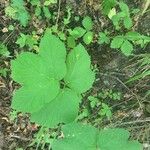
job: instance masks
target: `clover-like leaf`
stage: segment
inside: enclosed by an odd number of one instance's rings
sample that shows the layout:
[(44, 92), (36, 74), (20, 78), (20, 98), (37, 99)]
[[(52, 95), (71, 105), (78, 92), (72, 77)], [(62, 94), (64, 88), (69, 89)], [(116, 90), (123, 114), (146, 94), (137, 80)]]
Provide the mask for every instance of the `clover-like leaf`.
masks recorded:
[(124, 23), (125, 28), (130, 29), (132, 26), (133, 25), (132, 20), (130, 17), (125, 17), (123, 21)]
[(64, 138), (56, 140), (53, 141), (52, 146), (53, 150), (123, 150), (142, 150), (142, 145), (137, 141), (128, 141), (129, 136), (129, 132), (123, 129), (115, 128), (117, 129), (104, 129), (100, 131), (93, 127), (88, 125), (84, 125), (77, 123), (71, 123), (73, 124), (69, 124), (62, 127), (62, 131), (64, 136)]
[(79, 93), (82, 93), (86, 91), (90, 88), (91, 88), (95, 78), (95, 74), (94, 73), (91, 69), (91, 63), (90, 58), (87, 52), (84, 47), (80, 44), (74, 48), (68, 55), (66, 63), (67, 63), (67, 73), (64, 79), (65, 79), (66, 84), (72, 89)]
[(77, 116), (79, 107), (80, 97), (73, 91), (69, 89), (64, 89), (59, 93), (57, 97), (44, 106), (42, 109), (37, 112), (32, 114), (31, 117), (31, 121), (35, 122), (41, 125), (48, 127), (53, 127), (57, 125), (59, 123), (69, 123), (74, 121)]
[(83, 28), (79, 26), (77, 28), (76, 26), (73, 30), (69, 30), (70, 35), (74, 38), (77, 39), (82, 37), (86, 32), (87, 31)]
[(115, 49), (116, 48), (120, 48), (124, 41), (124, 38), (121, 36), (118, 36), (114, 37), (112, 41), (111, 42), (111, 43), (110, 47)]
[(105, 43), (108, 44), (109, 44), (110, 40), (109, 36), (106, 34), (108, 33), (100, 32), (99, 35), (98, 43), (101, 44)]
[(83, 36), (83, 42), (84, 40), (85, 44), (90, 44), (92, 42), (93, 38), (93, 32), (89, 31)]
[(127, 40), (125, 40), (121, 47), (121, 50), (124, 55), (127, 56), (131, 55), (133, 51), (133, 47), (132, 43)]
[(87, 16), (83, 19), (82, 24), (87, 31), (92, 30), (93, 26), (93, 22), (91, 18), (92, 17)]

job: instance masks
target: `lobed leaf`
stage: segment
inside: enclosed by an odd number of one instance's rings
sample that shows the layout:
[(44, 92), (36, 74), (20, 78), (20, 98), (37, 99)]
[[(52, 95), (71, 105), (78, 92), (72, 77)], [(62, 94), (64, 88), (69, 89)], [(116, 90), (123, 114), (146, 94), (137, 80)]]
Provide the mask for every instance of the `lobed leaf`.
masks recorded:
[(80, 97), (73, 91), (69, 89), (63, 89), (65, 90), (61, 90), (61, 91), (56, 98), (51, 101), (42, 108), (42, 109), (37, 112), (32, 114), (31, 117), (31, 121), (35, 122), (43, 126), (49, 127), (53, 127), (57, 125), (59, 123), (69, 123), (74, 121), (77, 116), (79, 107)]
[[(60, 123), (68, 123), (74, 121), (78, 113), (78, 109), (81, 97), (80, 98), (80, 93), (83, 93), (91, 87), (94, 80), (94, 74), (90, 67), (91, 63), (90, 58), (88, 54), (82, 45), (79, 45), (70, 52), (67, 58), (67, 68), (65, 63), (66, 59), (66, 50), (63, 43), (57, 38), (51, 34), (47, 31), (44, 36), (41, 40), (40, 45), (40, 50), (39, 54), (35, 54), (27, 52), (21, 53), (15, 60), (11, 61), (12, 78), (17, 82), (21, 84), (22, 87), (14, 93), (12, 104), (12, 108), (26, 113), (31, 113), (31, 120), (41, 125), (49, 127), (53, 127)], [(65, 82), (69, 88), (67, 88), (60, 90), (60, 86), (59, 81), (63, 79), (65, 75)]]
[(44, 35), (42, 39), (41, 40), (39, 50), (39, 54), (45, 62), (45, 66), (47, 66), (49, 71), (49, 76), (56, 79), (61, 80), (65, 76), (66, 72), (66, 66), (65, 62), (66, 58), (66, 49), (64, 44), (60, 39), (55, 36), (51, 34), (47, 31)]
[(11, 106), (12, 108), (22, 112), (29, 113), (33, 113), (40, 110), (43, 107), (49, 102), (55, 98), (58, 93), (60, 88), (59, 86), (59, 82), (53, 79), (49, 80), (50, 81), (45, 80), (45, 82), (40, 83), (36, 82), (38, 83), (35, 85), (30, 84), (29, 86), (24, 86), (19, 89), (20, 90), (15, 91), (13, 97)]
[(77, 123), (71, 123), (73, 124), (69, 124), (62, 127), (62, 131), (64, 135), (64, 137), (63, 139), (55, 140), (54, 141), (52, 144), (52, 146), (53, 150), (96, 150), (96, 141), (97, 129), (91, 126), (87, 126)]
[(95, 78), (95, 75), (93, 71), (92, 71), (90, 67), (91, 63), (90, 58), (87, 52), (84, 47), (80, 44), (77, 46), (68, 54), (66, 64), (67, 62), (67, 73), (64, 79), (68, 87), (69, 87), (75, 91), (79, 93), (82, 93), (86, 91), (90, 88), (91, 88)]

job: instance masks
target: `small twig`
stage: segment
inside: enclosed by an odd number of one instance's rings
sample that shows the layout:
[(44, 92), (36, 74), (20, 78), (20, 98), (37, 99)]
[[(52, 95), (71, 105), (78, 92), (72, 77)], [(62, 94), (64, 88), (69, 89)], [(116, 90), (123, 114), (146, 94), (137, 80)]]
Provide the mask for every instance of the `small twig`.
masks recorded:
[(142, 13), (141, 12), (141, 16), (143, 16), (150, 5), (150, 0), (145, 0), (145, 1)]
[(148, 8), (150, 5), (150, 0), (145, 0), (143, 3), (142, 7), (142, 11), (135, 17), (135, 21), (136, 21), (134, 26), (133, 27), (134, 30), (136, 26), (137, 27), (139, 20), (146, 12)]
[(57, 14), (58, 12), (57, 16), (56, 21), (56, 26), (58, 26), (58, 22), (60, 14), (60, 12), (61, 0), (59, 0), (58, 3), (58, 11)]
[(138, 120), (126, 122), (118, 123), (119, 124), (114, 124), (114, 126), (112, 123), (111, 126), (113, 125), (113, 128), (114, 127), (118, 126), (127, 125), (133, 124), (146, 122), (150, 122), (150, 118), (147, 118), (143, 120)]
[(11, 135), (8, 137), (12, 138), (19, 139), (23, 141), (30, 141), (32, 139), (22, 137), (17, 135)]

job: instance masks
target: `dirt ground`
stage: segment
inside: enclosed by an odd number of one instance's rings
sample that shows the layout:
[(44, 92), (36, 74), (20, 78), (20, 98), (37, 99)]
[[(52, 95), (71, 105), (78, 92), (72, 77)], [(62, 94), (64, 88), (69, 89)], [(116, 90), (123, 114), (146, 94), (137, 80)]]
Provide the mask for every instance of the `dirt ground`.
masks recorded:
[[(123, 127), (131, 131), (132, 136), (130, 137), (133, 139), (138, 139), (141, 143), (145, 144), (145, 150), (150, 150), (150, 113), (146, 112), (145, 109), (149, 105), (149, 97), (143, 99), (144, 92), (150, 89), (149, 81), (150, 81), (148, 77), (144, 79), (129, 85), (124, 84), (130, 75), (132, 71), (137, 70), (136, 66), (132, 66), (133, 61), (135, 64), (136, 60), (130, 61), (130, 59), (115, 51), (112, 51), (107, 45), (101, 46), (95, 43), (87, 47), (88, 51), (91, 56), (93, 65), (96, 65), (98, 69), (96, 80), (93, 89), (86, 95), (93, 95), (102, 89), (113, 89), (121, 92), (123, 96), (121, 101), (117, 101), (110, 104), (113, 109), (113, 116), (111, 121), (106, 120), (94, 122), (97, 118), (96, 110), (92, 111), (90, 117), (86, 119), (96, 126), (101, 127), (108, 126), (119, 127)], [(10, 52), (11, 57), (7, 58), (0, 58), (0, 68), (7, 68), (8, 70), (7, 76), (5, 77), (0, 76), (0, 150), (15, 150), (20, 147), (24, 149), (35, 149), (35, 147), (28, 148), (28, 144), (30, 144), (33, 139), (34, 135), (39, 129), (36, 125), (30, 123), (29, 118), (27, 115), (18, 114), (17, 119), (11, 120), (10, 115), (11, 107), (10, 109), (12, 93), (19, 86), (13, 82), (10, 76), (11, 72), (10, 67), (10, 62), (15, 56), (16, 52), (18, 52), (18, 46), (14, 44), (20, 32), (26, 33), (30, 33), (33, 27), (32, 25), (26, 28), (26, 29), (19, 26), (18, 22), (15, 22), (6, 16), (4, 11), (7, 1), (1, 0), (0, 3), (0, 41), (4, 41), (8, 48)], [(98, 0), (88, 0), (84, 2), (80, 0), (76, 1), (72, 0), (64, 1), (63, 6), (68, 4), (73, 6), (74, 10), (76, 14), (82, 16), (86, 14), (90, 15), (94, 20), (95, 23), (94, 28), (95, 32), (100, 30), (102, 31), (106, 28), (112, 28), (111, 24), (100, 14), (99, 9)], [(135, 17), (136, 25), (134, 29), (143, 34), (150, 34), (150, 16), (147, 12), (143, 16), (139, 16)], [(135, 7), (142, 8), (143, 6), (142, 0), (133, 0), (132, 2), (129, 0), (127, 1), (130, 7)], [(137, 47), (137, 54), (142, 53), (149, 52), (150, 45), (147, 45), (144, 50)], [(10, 24), (15, 24), (15, 30), (11, 32), (3, 31)], [(44, 22), (38, 26), (40, 28), (45, 26), (48, 24)], [(88, 105), (85, 97), (84, 105)], [(62, 14), (65, 7), (62, 7)]]

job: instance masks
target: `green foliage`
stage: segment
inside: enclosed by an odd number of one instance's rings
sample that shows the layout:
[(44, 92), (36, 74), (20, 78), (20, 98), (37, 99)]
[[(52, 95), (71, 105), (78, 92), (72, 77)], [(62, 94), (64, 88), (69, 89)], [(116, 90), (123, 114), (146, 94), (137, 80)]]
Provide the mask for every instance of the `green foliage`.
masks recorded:
[[(88, 45), (89, 44), (93, 41), (93, 32), (91, 31), (93, 27), (93, 23), (92, 19), (88, 16), (86, 16), (82, 21), (82, 26), (84, 27), (80, 27), (80, 26), (74, 28), (73, 30), (69, 29), (68, 30), (68, 31), (70, 35), (68, 39), (67, 38), (67, 43), (68, 47), (73, 48), (74, 45), (76, 45), (76, 40), (80, 38), (83, 38), (84, 43)], [(73, 46), (72, 44), (73, 42)]]
[[(121, 99), (121, 93), (119, 92), (114, 92), (113, 90), (105, 89), (106, 90), (102, 89), (100, 93), (97, 93), (99, 94), (95, 97), (93, 96), (89, 96), (88, 99), (90, 103), (90, 105), (92, 109), (99, 108), (100, 108), (98, 112), (98, 113), (102, 119), (103, 118), (106, 116), (109, 120), (112, 116), (112, 114), (111, 107), (106, 103), (112, 100), (116, 101)], [(88, 116), (83, 116), (86, 117)]]
[(30, 2), (34, 7), (35, 5), (35, 11), (34, 9), (35, 13), (34, 11), (35, 16), (40, 17), (42, 17), (42, 13), (43, 15), (43, 16), (47, 18), (47, 19), (51, 19), (52, 15), (50, 11), (48, 6), (52, 4), (55, 4), (57, 2), (54, 0), (45, 0), (42, 4), (41, 1), (37, 0), (30, 0)]
[[(45, 6), (49, 6), (49, 5), (57, 3), (57, 0), (43, 0), (44, 7)], [(29, 0), (32, 5), (36, 6), (40, 6), (41, 4), (42, 3), (38, 0)]]
[(119, 35), (115, 37), (112, 39), (110, 47), (114, 49), (116, 49), (120, 48), (122, 52), (125, 56), (129, 56), (133, 54), (133, 44), (138, 45), (140, 45), (142, 47), (146, 44), (150, 42), (150, 37), (142, 35), (137, 32), (128, 32), (123, 36), (124, 35)]
[(109, 120), (112, 116), (111, 106), (110, 108), (106, 103), (102, 102), (103, 101), (106, 99), (101, 99), (96, 97), (90, 96), (88, 98), (90, 102), (90, 105), (92, 109), (96, 108), (100, 108), (98, 112), (98, 113), (102, 119), (103, 118), (106, 116)]
[(17, 117), (17, 111), (13, 110), (10, 112), (9, 120), (10, 118), (10, 121), (14, 121)]
[(116, 29), (119, 30), (120, 28), (120, 22), (123, 21), (123, 24), (125, 28), (130, 29), (132, 26), (133, 25), (132, 20), (130, 17), (130, 14), (129, 9), (127, 5), (128, 4), (123, 3), (125, 2), (120, 2), (118, 3), (120, 10), (120, 12), (119, 12), (113, 16), (112, 17), (111, 19)]
[[(84, 47), (80, 44), (73, 49), (66, 57), (66, 49), (63, 42), (53, 35), (47, 30), (41, 40), (38, 54), (26, 52), (21, 53), (16, 59), (11, 62), (12, 77), (16, 82), (20, 83), (22, 87), (14, 93), (12, 104), (12, 108), (26, 113), (31, 113), (31, 120), (41, 125), (49, 127), (53, 127), (60, 123), (68, 123), (74, 121), (78, 113), (78, 109), (81, 98), (80, 94), (90, 89), (93, 83), (95, 78), (95, 74), (91, 71), (91, 63), (90, 58)], [(47, 118), (47, 113), (49, 115)]]
[(88, 99), (90, 102), (91, 109), (92, 108), (99, 106), (101, 103), (99, 99), (93, 96), (89, 96)]
[(114, 6), (115, 8), (116, 3), (117, 5), (116, 0), (103, 0), (102, 7), (102, 12), (106, 15), (108, 15), (110, 11)]
[(129, 132), (123, 129), (116, 128), (114, 129), (104, 129), (99, 131), (95, 128), (91, 126), (87, 125), (83, 125), (78, 123), (71, 123), (73, 124), (69, 124), (62, 127), (62, 131), (64, 136), (64, 138), (56, 140), (53, 141), (52, 146), (53, 150), (94, 150), (98, 149), (103, 150), (121, 150), (119, 149), (128, 150), (142, 150), (142, 146), (136, 141), (129, 141)]
[(10, 17), (15, 20), (18, 20), (22, 26), (25, 26), (23, 27), (27, 26), (28, 22), (30, 18), (29, 14), (25, 7), (25, 4), (23, 0), (11, 0), (11, 2), (10, 6), (7, 6), (5, 10), (6, 15), (8, 15)]
[(74, 38), (77, 39), (82, 37), (86, 32), (87, 31), (83, 28), (79, 26), (80, 27), (76, 27), (72, 30), (70, 30), (72, 29), (68, 30), (70, 35)]
[(120, 92), (116, 92), (110, 89), (102, 89), (100, 93), (98, 95), (99, 98), (103, 99), (107, 99), (116, 101), (121, 99), (121, 93)]
[(7, 48), (4, 44), (0, 42), (0, 56), (9, 57), (10, 53)]
[(6, 68), (0, 68), (0, 76), (2, 76), (6, 78), (7, 74), (8, 71), (10, 71)]
[(93, 24), (92, 19), (88, 16), (87, 16), (82, 20), (82, 24), (83, 26), (87, 31), (92, 30), (93, 26)]
[(20, 37), (17, 39), (16, 44), (17, 44), (21, 47), (19, 48), (24, 48), (22, 47), (27, 46), (30, 48), (28, 49), (33, 49), (34, 47), (35, 45), (36, 47), (37, 42), (38, 44), (37, 40), (34, 35), (30, 35), (28, 34), (26, 35), (22, 33), (20, 33)]
[(51, 18), (51, 14), (48, 8), (49, 7), (43, 7), (43, 9), (42, 9), (45, 17), (49, 19)]
[(99, 36), (98, 41), (99, 44), (105, 44), (103, 43), (109, 44), (110, 40), (109, 36), (106, 35), (109, 33), (105, 32), (99, 32)]
[[(78, 114), (79, 105), (80, 101), (80, 97), (72, 90), (66, 88), (66, 89), (61, 90), (57, 96), (52, 101), (47, 104), (39, 111), (31, 115), (31, 121), (33, 121), (43, 126), (52, 127), (56, 126), (59, 123), (69, 123), (73, 121), (74, 121)], [(47, 114), (49, 114), (48, 118), (47, 115)]]
[(93, 39), (93, 32), (89, 31), (83, 36), (83, 39), (84, 43), (88, 44), (87, 45), (91, 43)]
[(101, 116), (106, 116), (109, 120), (112, 116), (111, 108), (107, 105), (108, 104), (102, 103), (102, 107), (99, 113)]
[(71, 8), (67, 7), (67, 17), (63, 19), (65, 20), (63, 21), (64, 25), (66, 25), (70, 23), (71, 15)]
[(65, 41), (66, 39), (66, 37), (65, 32), (64, 34), (61, 30), (60, 32), (57, 25), (55, 25), (50, 28), (51, 32), (56, 34), (61, 40)]
[(82, 45), (81, 44), (76, 47), (69, 53), (66, 61), (67, 67), (67, 73), (64, 79), (67, 85), (74, 90), (80, 94), (81, 93), (83, 93), (87, 91), (87, 89), (90, 89), (95, 78), (95, 75), (92, 71), (90, 67), (91, 66), (91, 62), (90, 58), (88, 54)]
[(46, 6), (50, 6), (48, 5), (53, 4), (57, 3), (57, 0), (45, 0), (44, 5)]

